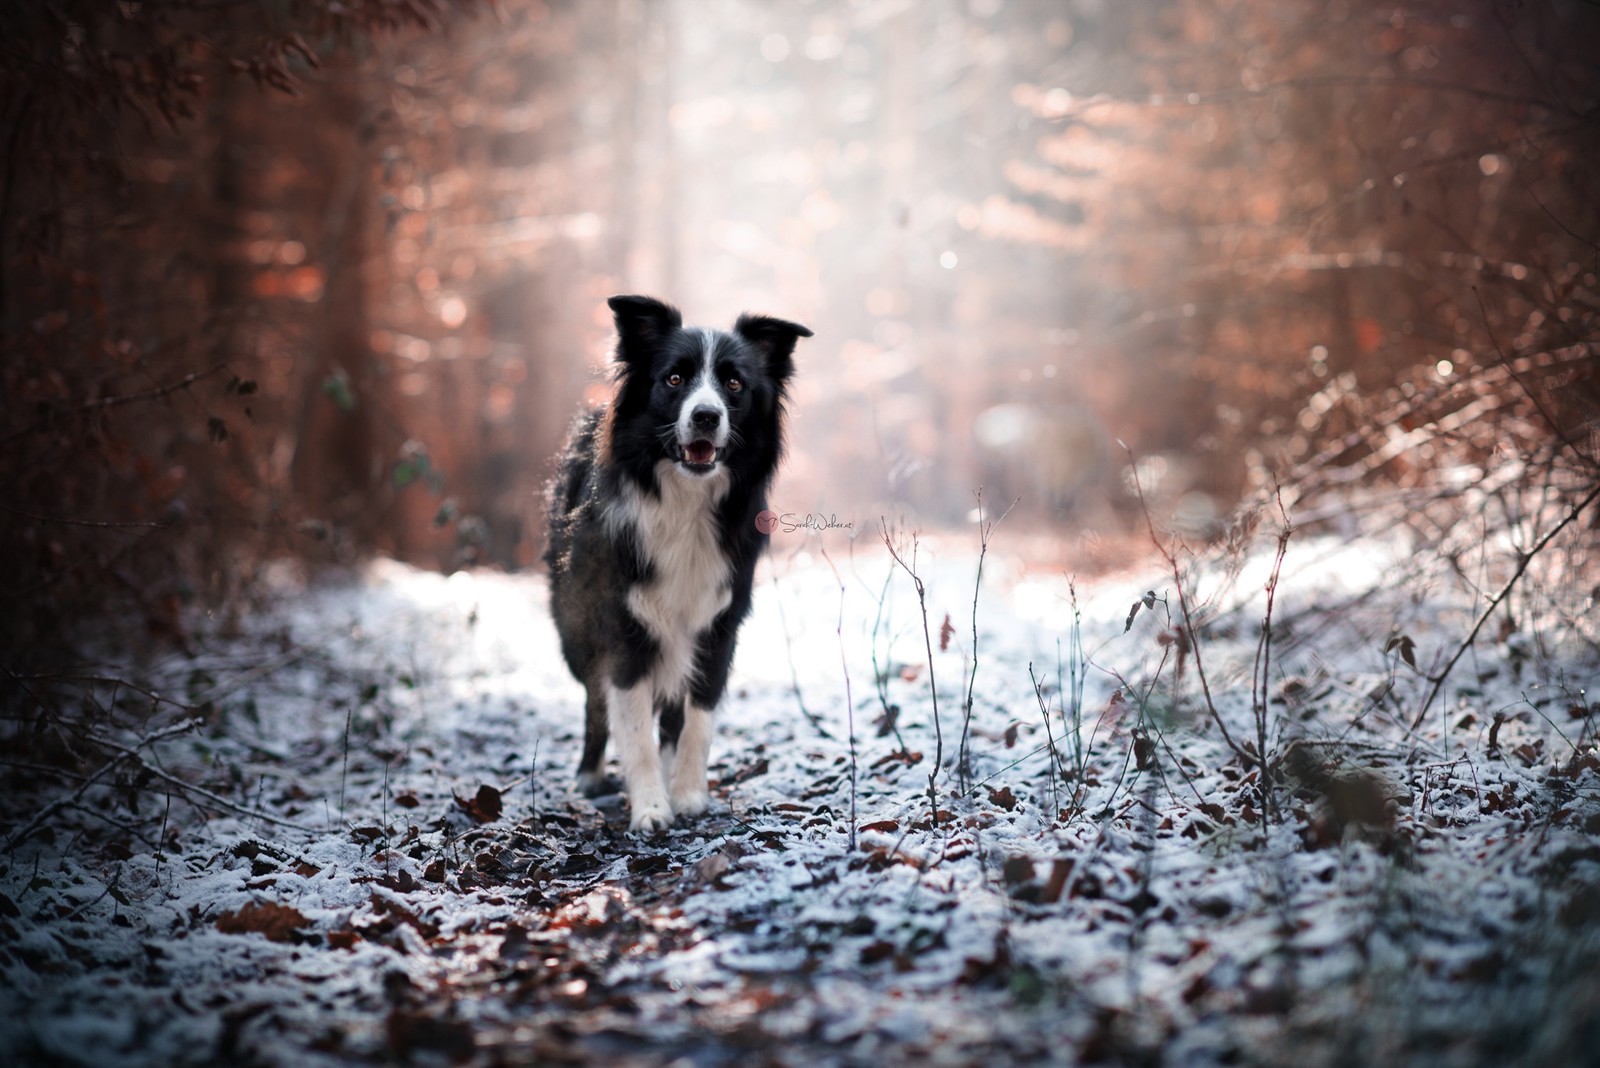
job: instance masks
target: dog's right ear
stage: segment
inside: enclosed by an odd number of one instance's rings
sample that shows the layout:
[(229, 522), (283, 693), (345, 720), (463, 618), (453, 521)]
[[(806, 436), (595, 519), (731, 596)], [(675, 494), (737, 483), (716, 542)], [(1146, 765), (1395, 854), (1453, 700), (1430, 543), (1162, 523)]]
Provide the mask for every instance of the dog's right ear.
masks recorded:
[(676, 308), (650, 297), (634, 295), (620, 295), (609, 298), (607, 303), (613, 312), (619, 337), (618, 358), (628, 363), (651, 356), (663, 338), (682, 326), (682, 316)]

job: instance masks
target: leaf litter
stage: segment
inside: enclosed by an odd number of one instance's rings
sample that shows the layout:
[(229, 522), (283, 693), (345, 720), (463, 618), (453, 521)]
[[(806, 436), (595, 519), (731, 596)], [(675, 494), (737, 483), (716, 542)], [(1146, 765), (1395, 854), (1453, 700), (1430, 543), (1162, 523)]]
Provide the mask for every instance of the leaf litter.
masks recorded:
[[(1241, 594), (1272, 561), (1248, 560), (1237, 583), (1190, 592), (1210, 612), (1191, 635), (1144, 573), (1074, 585), (991, 554), (980, 624), (983, 649), (963, 775), (950, 745), (937, 769), (931, 679), (956, 679), (942, 704), (960, 710), (968, 649), (950, 640), (976, 560), (925, 541), (922, 562), (929, 614), (886, 556), (852, 555), (842, 635), (835, 571), (778, 558), (760, 588), (712, 749), (713, 810), (651, 839), (629, 836), (622, 799), (582, 800), (571, 785), (582, 728), (582, 693), (561, 665), (540, 579), (475, 572), (443, 577), (382, 561), (335, 583), (278, 579), (273, 599), (245, 630), (151, 669), (165, 693), (202, 673), (210, 680), (206, 722), (149, 747), (170, 779), (126, 777), (85, 790), (0, 858), (0, 1060), (16, 1064), (727, 1063), (755, 1054), (768, 1063), (1253, 1062), (1584, 1063), (1600, 1019), (1600, 760), (1595, 747), (1593, 650), (1547, 642), (1537, 664), (1486, 641), (1477, 672), (1415, 730), (1431, 648), (1449, 646), (1472, 605), (1376, 566), (1353, 583), (1348, 547), (1306, 546), (1281, 578), (1265, 781), (1253, 742), (1231, 750), (1209, 723), (1187, 654), (1201, 644), (1220, 718), (1248, 738), (1260, 609)], [(881, 663), (898, 666), (858, 695), (855, 738), (848, 737), (843, 670), (868, 681)], [(9, 802), (8, 836), (55, 798), (38, 786)], [(920, 619), (944, 620), (935, 644)]]

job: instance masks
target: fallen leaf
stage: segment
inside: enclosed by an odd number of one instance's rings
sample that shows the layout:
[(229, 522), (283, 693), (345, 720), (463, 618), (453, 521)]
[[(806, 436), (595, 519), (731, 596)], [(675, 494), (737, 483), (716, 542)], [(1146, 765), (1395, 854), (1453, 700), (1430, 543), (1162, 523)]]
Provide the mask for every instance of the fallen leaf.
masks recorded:
[(1015, 810), (1019, 802), (1009, 786), (1003, 786), (997, 789), (990, 788), (989, 793), (989, 800), (995, 805), (1008, 811)]
[(503, 814), (501, 792), (493, 786), (485, 784), (480, 786), (475, 796), (469, 800), (455, 794), (456, 804), (476, 822), (485, 823), (496, 821)]
[(1030, 881), (1034, 878), (1035, 868), (1033, 860), (1027, 856), (1020, 853), (1007, 858), (1002, 865), (1002, 876), (1007, 885), (1013, 886)]
[(218, 917), (215, 928), (223, 934), (261, 933), (270, 941), (282, 943), (298, 943), (304, 936), (304, 930), (310, 923), (309, 919), (296, 909), (271, 902), (247, 904), (235, 912), (225, 912)]
[(1040, 902), (1050, 904), (1059, 901), (1074, 868), (1074, 859), (1057, 857), (1052, 862), (1051, 871), (1044, 884), (1039, 897)]
[(893, 957), (895, 953), (895, 946), (888, 941), (878, 940), (861, 949), (859, 956), (860, 963), (867, 965), (875, 964)]

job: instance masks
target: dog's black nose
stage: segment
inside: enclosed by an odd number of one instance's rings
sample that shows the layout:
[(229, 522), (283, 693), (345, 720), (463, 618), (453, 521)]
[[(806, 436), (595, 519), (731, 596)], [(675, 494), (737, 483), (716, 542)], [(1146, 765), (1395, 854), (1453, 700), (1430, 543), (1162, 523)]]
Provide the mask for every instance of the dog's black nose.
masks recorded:
[(691, 423), (695, 429), (705, 431), (714, 431), (718, 426), (722, 415), (716, 408), (705, 406), (695, 408), (691, 415)]

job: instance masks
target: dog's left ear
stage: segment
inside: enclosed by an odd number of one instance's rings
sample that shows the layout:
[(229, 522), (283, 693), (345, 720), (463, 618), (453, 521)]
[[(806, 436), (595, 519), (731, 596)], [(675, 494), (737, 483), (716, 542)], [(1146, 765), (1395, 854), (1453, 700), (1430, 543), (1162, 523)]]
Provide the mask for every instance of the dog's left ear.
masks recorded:
[(781, 384), (794, 373), (792, 354), (799, 338), (813, 336), (813, 332), (803, 325), (766, 316), (754, 316), (747, 313), (739, 316), (733, 331), (751, 344), (761, 356), (767, 372)]

